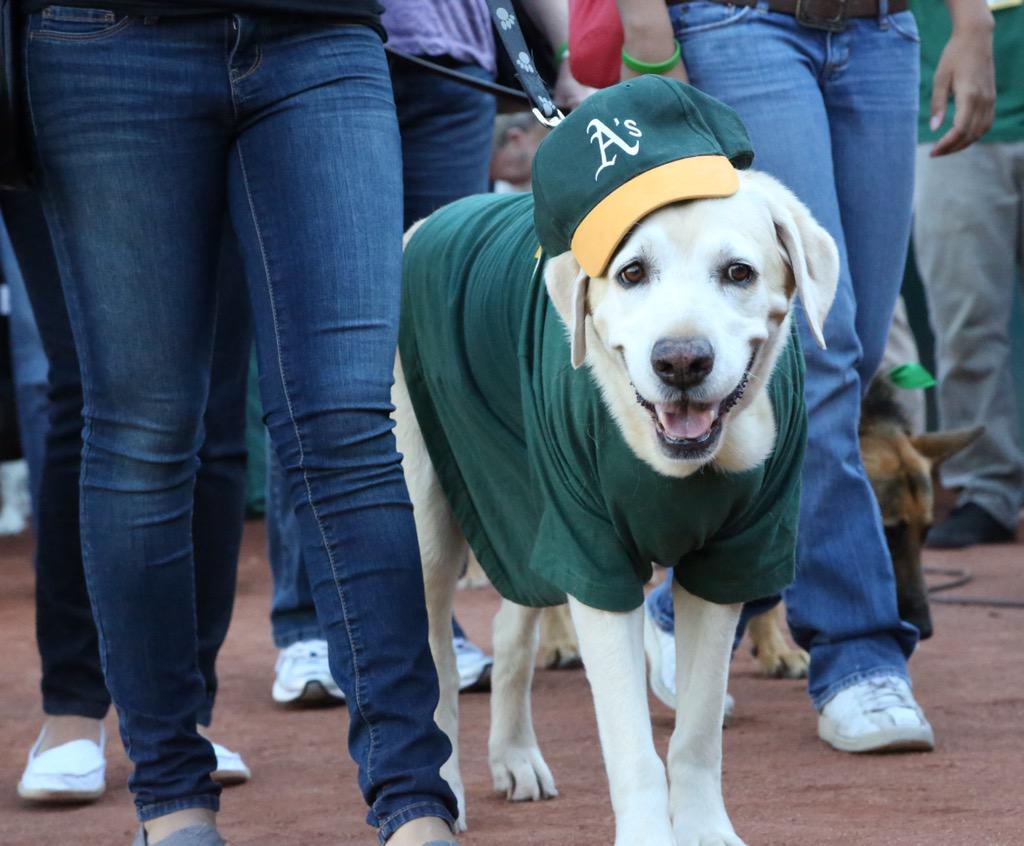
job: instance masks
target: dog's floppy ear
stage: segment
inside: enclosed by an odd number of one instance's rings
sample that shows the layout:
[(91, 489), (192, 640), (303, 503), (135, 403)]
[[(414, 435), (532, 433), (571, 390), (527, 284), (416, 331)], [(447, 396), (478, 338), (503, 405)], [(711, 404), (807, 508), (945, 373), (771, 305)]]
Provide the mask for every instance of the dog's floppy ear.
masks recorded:
[(767, 194), (777, 234), (794, 277), (796, 288), (813, 337), (821, 348), (826, 348), (823, 327), (836, 292), (840, 268), (839, 255), (834, 239), (812, 216), (804, 204), (779, 182), (760, 173), (755, 176)]
[(586, 358), (586, 340), (585, 323), (587, 308), (587, 294), (589, 278), (569, 251), (549, 260), (545, 268), (545, 284), (549, 295), (556, 309), (569, 331), (572, 367), (579, 368)]

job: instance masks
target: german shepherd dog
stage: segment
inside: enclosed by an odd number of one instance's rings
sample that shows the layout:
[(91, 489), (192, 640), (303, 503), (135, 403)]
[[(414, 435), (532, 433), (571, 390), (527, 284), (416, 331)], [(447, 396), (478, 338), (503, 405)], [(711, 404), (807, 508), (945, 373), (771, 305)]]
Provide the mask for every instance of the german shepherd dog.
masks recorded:
[(901, 618), (917, 627), (923, 640), (929, 638), (933, 631), (921, 558), (922, 545), (933, 520), (933, 489), (932, 472), (940, 463), (966, 447), (983, 432), (984, 427), (920, 434), (914, 434), (894, 395), (894, 389), (884, 376), (875, 376), (863, 401), (859, 435), (864, 466), (878, 502), (895, 573), (899, 613)]

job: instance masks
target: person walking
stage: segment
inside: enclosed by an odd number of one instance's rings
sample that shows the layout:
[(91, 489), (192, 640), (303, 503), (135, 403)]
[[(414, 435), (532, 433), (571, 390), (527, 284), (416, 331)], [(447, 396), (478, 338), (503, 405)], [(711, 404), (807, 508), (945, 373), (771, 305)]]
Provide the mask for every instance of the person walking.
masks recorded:
[(439, 771), (452, 749), (432, 719), (439, 689), (428, 646), (422, 577), (412, 513), (392, 432), (390, 397), (401, 277), (401, 163), (398, 131), (376, 0), (140, 0), (47, 4), (22, 0), (28, 15), (25, 66), (43, 202), (61, 275), (82, 376), (84, 426), (80, 484), (82, 553), (106, 680), (134, 769), (130, 783), (141, 823), (135, 844), (214, 846), (224, 843), (215, 825), (220, 789), (210, 776), (216, 765), (212, 747), (196, 728), (207, 695), (197, 660), (197, 603), (191, 533), (193, 493), (214, 340), (217, 261), (226, 214), (238, 239), (249, 290), (266, 421), (300, 520), (303, 553), (335, 680), (349, 695), (349, 749), (359, 766), (359, 783), (381, 842), (397, 846), (451, 843), (457, 802)]
[(939, 471), (945, 487), (960, 490), (956, 507), (928, 533), (926, 545), (931, 548), (961, 548), (982, 543), (1014, 542), (1024, 497), (1024, 460), (1013, 379), (1008, 319), (1013, 307), (1013, 290), (1024, 267), (1024, 11), (1021, 2), (993, 3), (997, 98), (995, 123), (978, 143), (951, 156), (935, 155), (936, 144), (948, 129), (947, 123), (934, 126), (930, 118), (941, 108), (942, 87), (931, 82), (953, 23), (943, 3), (934, 0), (914, 0), (921, 26), (922, 77), (914, 229), (915, 252), (935, 338), (938, 384), (936, 394), (941, 428), (985, 427), (977, 440), (943, 463)]
[[(852, 752), (933, 748), (933, 730), (912, 694), (907, 661), (918, 640), (918, 631), (899, 618), (893, 571), (876, 504), (860, 458), (857, 428), (862, 395), (879, 365), (902, 278), (910, 227), (919, 68), (917, 27), (903, 0), (859, 0), (841, 5), (767, 0), (680, 3), (666, 9), (656, 0), (619, 0), (625, 35), (623, 57), (627, 74), (651, 69), (678, 76), (736, 109), (751, 135), (756, 167), (778, 178), (797, 195), (835, 239), (842, 259), (838, 290), (825, 326), (826, 350), (817, 348), (800, 322), (807, 368), (806, 401), (809, 417), (795, 583), (785, 593), (790, 628), (797, 642), (811, 654), (808, 690), (818, 717), (818, 736), (836, 749)], [(992, 121), (991, 16), (983, 0), (948, 0), (956, 24), (936, 76), (942, 109), (950, 92), (956, 94), (954, 123), (935, 148), (938, 154), (951, 153), (977, 140)], [(664, 637), (672, 603), (665, 589), (648, 600), (654, 629)], [(776, 604), (777, 596), (747, 605), (745, 619)], [(653, 644), (649, 655), (658, 672), (664, 651)]]
[[(106, 757), (103, 721), (112, 703), (103, 678), (96, 627), (86, 586), (79, 529), (79, 485), (82, 448), (82, 383), (63, 292), (39, 198), (33, 192), (2, 192), (0, 202), (17, 260), (10, 276), (26, 293), (24, 320), (38, 326), (38, 334), (24, 333), (21, 353), (34, 361), (43, 386), (41, 398), (20, 409), (30, 441), (39, 445), (28, 450), (36, 543), (36, 638), (40, 656), (43, 723), (16, 789), (23, 800), (44, 804), (94, 801), (105, 792)], [(197, 656), (206, 698), (195, 719), (203, 732), (211, 725), (217, 690), (216, 659), (227, 632), (233, 604), (244, 507), (246, 453), (244, 440), (245, 366), (250, 338), (248, 305), (236, 250), (228, 240), (222, 254), (218, 288), (218, 313), (209, 394), (203, 419), (204, 436), (195, 486), (192, 528), (196, 593)], [(222, 785), (244, 783), (251, 774), (240, 754), (211, 740), (217, 763), (212, 777)]]
[[(495, 116), (494, 96), (394, 59), (390, 69), (401, 138), (404, 230), (444, 205), (468, 195), (487, 192), (490, 142)], [(268, 555), (273, 575), (271, 621), (273, 640), (279, 651), (271, 697), (281, 705), (344, 699), (344, 693), (330, 677), (327, 645), (318, 622), (301, 549), (297, 520), (286, 496), (283, 474), (271, 448), (268, 452), (267, 509)], [(481, 0), (393, 0), (382, 17), (390, 48), (425, 59), (483, 81), (493, 81), (495, 72), (495, 45), (487, 3)], [(453, 618), (453, 638), (462, 691), (488, 686), (493, 659), (467, 638), (457, 620)]]

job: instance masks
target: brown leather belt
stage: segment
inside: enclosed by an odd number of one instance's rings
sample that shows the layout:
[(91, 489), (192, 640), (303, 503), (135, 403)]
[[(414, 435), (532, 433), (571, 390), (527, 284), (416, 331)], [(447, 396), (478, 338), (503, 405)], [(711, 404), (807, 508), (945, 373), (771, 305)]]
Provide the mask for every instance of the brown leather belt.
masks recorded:
[[(844, 30), (850, 18), (878, 17), (880, 13), (880, 0), (768, 0), (768, 8), (772, 11), (794, 16), (798, 22), (807, 27), (834, 32), (838, 32)], [(889, 0), (887, 8), (889, 14), (905, 11), (908, 7), (908, 0)], [(732, 5), (757, 7), (759, 0), (710, 0), (723, 5)]]

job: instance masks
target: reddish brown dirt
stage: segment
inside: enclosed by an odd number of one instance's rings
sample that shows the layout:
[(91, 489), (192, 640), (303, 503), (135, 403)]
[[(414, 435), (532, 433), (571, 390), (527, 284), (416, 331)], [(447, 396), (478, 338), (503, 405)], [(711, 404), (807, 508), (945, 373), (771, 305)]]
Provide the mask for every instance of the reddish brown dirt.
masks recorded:
[[(734, 664), (731, 686), (738, 707), (725, 741), (726, 798), (737, 830), (753, 846), (1020, 846), (1024, 833), (1024, 611), (937, 606), (934, 611), (937, 635), (922, 646), (912, 661), (917, 693), (934, 725), (939, 747), (933, 754), (852, 757), (828, 749), (816, 739), (815, 718), (799, 683), (758, 678), (745, 651)], [(221, 824), (234, 846), (313, 846), (317, 844), (372, 844), (351, 764), (342, 746), (347, 718), (343, 710), (289, 711), (276, 708), (269, 697), (274, 657), (267, 621), (269, 581), (260, 523), (247, 526), (234, 622), (221, 658), (222, 691), (213, 732), (217, 739), (242, 752), (255, 774), (250, 784), (225, 791)], [(562, 795), (542, 804), (512, 805), (492, 794), (486, 760), (487, 696), (462, 696), (464, 773), (468, 790), (470, 832), (462, 838), (465, 846), (519, 846), (523, 844), (611, 844), (613, 824), (589, 695), (582, 672), (539, 672), (535, 689), (537, 731)], [(91, 807), (43, 810), (22, 805), (14, 789), (39, 723), (29, 537), (0, 539), (0, 642), (5, 643), (0, 675), (0, 841), (3, 846), (128, 846), (135, 823), (125, 782), (129, 768), (116, 737), (109, 743), (108, 793)], [(936, 566), (970, 567), (976, 578), (964, 593), (1024, 599), (1024, 547), (1018, 545), (927, 557)], [(482, 645), (489, 645), (489, 621), (498, 601), (488, 590), (460, 593), (457, 611), (470, 634)], [(653, 703), (655, 735), (663, 752), (673, 724), (668, 710)]]

